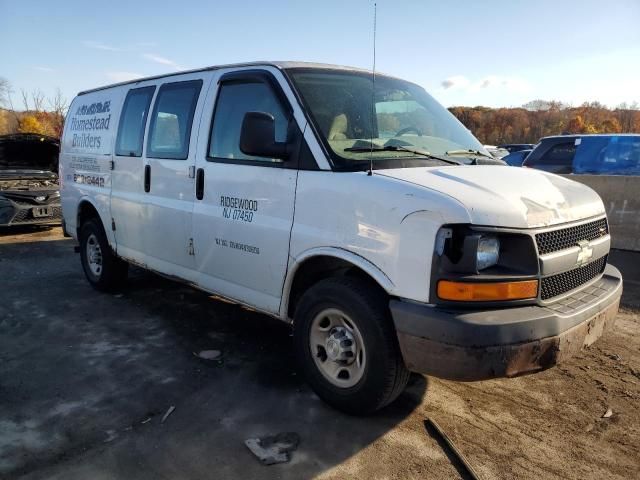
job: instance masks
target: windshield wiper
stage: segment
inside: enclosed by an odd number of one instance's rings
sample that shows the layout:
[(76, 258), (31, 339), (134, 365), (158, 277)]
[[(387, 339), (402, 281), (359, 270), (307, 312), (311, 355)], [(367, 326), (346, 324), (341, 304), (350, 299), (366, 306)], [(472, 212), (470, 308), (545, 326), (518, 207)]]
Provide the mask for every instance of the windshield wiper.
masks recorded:
[(469, 149), (465, 150), (464, 149), (460, 149), (458, 150), (453, 150), (447, 151), (446, 150), (445, 155), (450, 156), (465, 156), (474, 155), (494, 159), (494, 157), (490, 155), (484, 153), (478, 150)]
[(455, 165), (462, 165), (462, 163), (454, 160), (439, 157), (431, 154), (431, 153), (419, 150), (409, 148), (399, 145), (384, 145), (386, 146), (362, 147), (349, 147), (344, 149), (343, 151), (350, 152), (370, 152), (393, 151), (404, 151), (425, 157), (434, 160), (440, 161), (444, 163)]

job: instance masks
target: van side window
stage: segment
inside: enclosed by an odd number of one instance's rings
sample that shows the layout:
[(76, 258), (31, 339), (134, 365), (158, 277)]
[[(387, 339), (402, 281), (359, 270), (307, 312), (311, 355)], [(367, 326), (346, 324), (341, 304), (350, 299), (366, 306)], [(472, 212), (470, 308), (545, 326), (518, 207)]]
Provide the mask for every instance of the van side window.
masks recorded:
[(131, 89), (127, 95), (120, 118), (116, 143), (115, 154), (121, 156), (140, 157), (142, 154), (144, 132), (150, 104), (155, 90), (155, 86), (150, 86), (141, 88)]
[(177, 159), (182, 160), (187, 159), (189, 151), (189, 143), (194, 114), (198, 98), (202, 85), (202, 80), (171, 83), (162, 85), (159, 91), (155, 103), (150, 126), (146, 157), (151, 158)]
[(280, 160), (246, 155), (239, 149), (241, 127), (245, 114), (252, 111), (264, 112), (272, 114), (275, 120), (275, 131), (276, 141), (284, 143), (287, 139), (287, 132), (289, 121), (287, 113), (269, 85), (262, 82), (249, 81), (241, 83), (235, 82), (221, 84), (218, 95), (210, 137), (208, 155), (208, 159), (214, 159), (248, 161), (258, 161), (268, 163), (280, 162)]

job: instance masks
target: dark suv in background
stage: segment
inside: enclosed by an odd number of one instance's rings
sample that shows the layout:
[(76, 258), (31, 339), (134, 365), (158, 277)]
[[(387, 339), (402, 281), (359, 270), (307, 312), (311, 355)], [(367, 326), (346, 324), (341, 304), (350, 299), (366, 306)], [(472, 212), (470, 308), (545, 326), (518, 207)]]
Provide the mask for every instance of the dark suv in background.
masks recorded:
[(634, 134), (596, 134), (592, 135), (565, 135), (542, 138), (533, 150), (524, 160), (522, 166), (539, 169), (559, 174), (569, 174), (640, 175), (640, 135)]

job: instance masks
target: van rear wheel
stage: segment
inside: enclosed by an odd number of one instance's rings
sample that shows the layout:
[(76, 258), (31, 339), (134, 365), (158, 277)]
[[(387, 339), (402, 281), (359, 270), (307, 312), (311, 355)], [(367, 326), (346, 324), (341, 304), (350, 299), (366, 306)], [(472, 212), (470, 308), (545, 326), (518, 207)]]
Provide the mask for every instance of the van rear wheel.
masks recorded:
[(349, 414), (362, 415), (371, 413), (390, 403), (404, 390), (409, 378), (409, 373), (403, 362), (390, 316), (386, 297), (381, 295), (378, 286), (351, 276), (325, 279), (312, 287), (303, 295), (296, 310), (294, 326), (294, 341), (298, 360), (308, 382), (317, 395), (330, 405)]
[(112, 292), (122, 287), (126, 281), (128, 270), (128, 264), (115, 255), (108, 243), (104, 230), (100, 221), (96, 219), (91, 219), (82, 224), (80, 231), (79, 237), (81, 261), (85, 275), (90, 284), (98, 290)]

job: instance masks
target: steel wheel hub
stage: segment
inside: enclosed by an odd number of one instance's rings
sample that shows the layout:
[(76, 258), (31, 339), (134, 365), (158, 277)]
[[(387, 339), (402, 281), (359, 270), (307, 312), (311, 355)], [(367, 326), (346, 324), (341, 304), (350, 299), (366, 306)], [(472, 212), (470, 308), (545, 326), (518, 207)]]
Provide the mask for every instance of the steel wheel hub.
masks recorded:
[(329, 360), (336, 362), (344, 362), (346, 365), (352, 363), (355, 359), (355, 343), (353, 335), (344, 327), (334, 327), (327, 338), (325, 349)]
[(318, 370), (333, 385), (343, 388), (349, 388), (358, 383), (364, 374), (367, 357), (362, 336), (356, 324), (342, 310), (331, 308), (322, 311), (313, 319), (309, 336), (309, 345), (311, 354)]
[(90, 270), (95, 276), (100, 277), (102, 270), (102, 264), (103, 262), (101, 249), (97, 237), (92, 233), (87, 240), (86, 249), (86, 256), (88, 265)]

